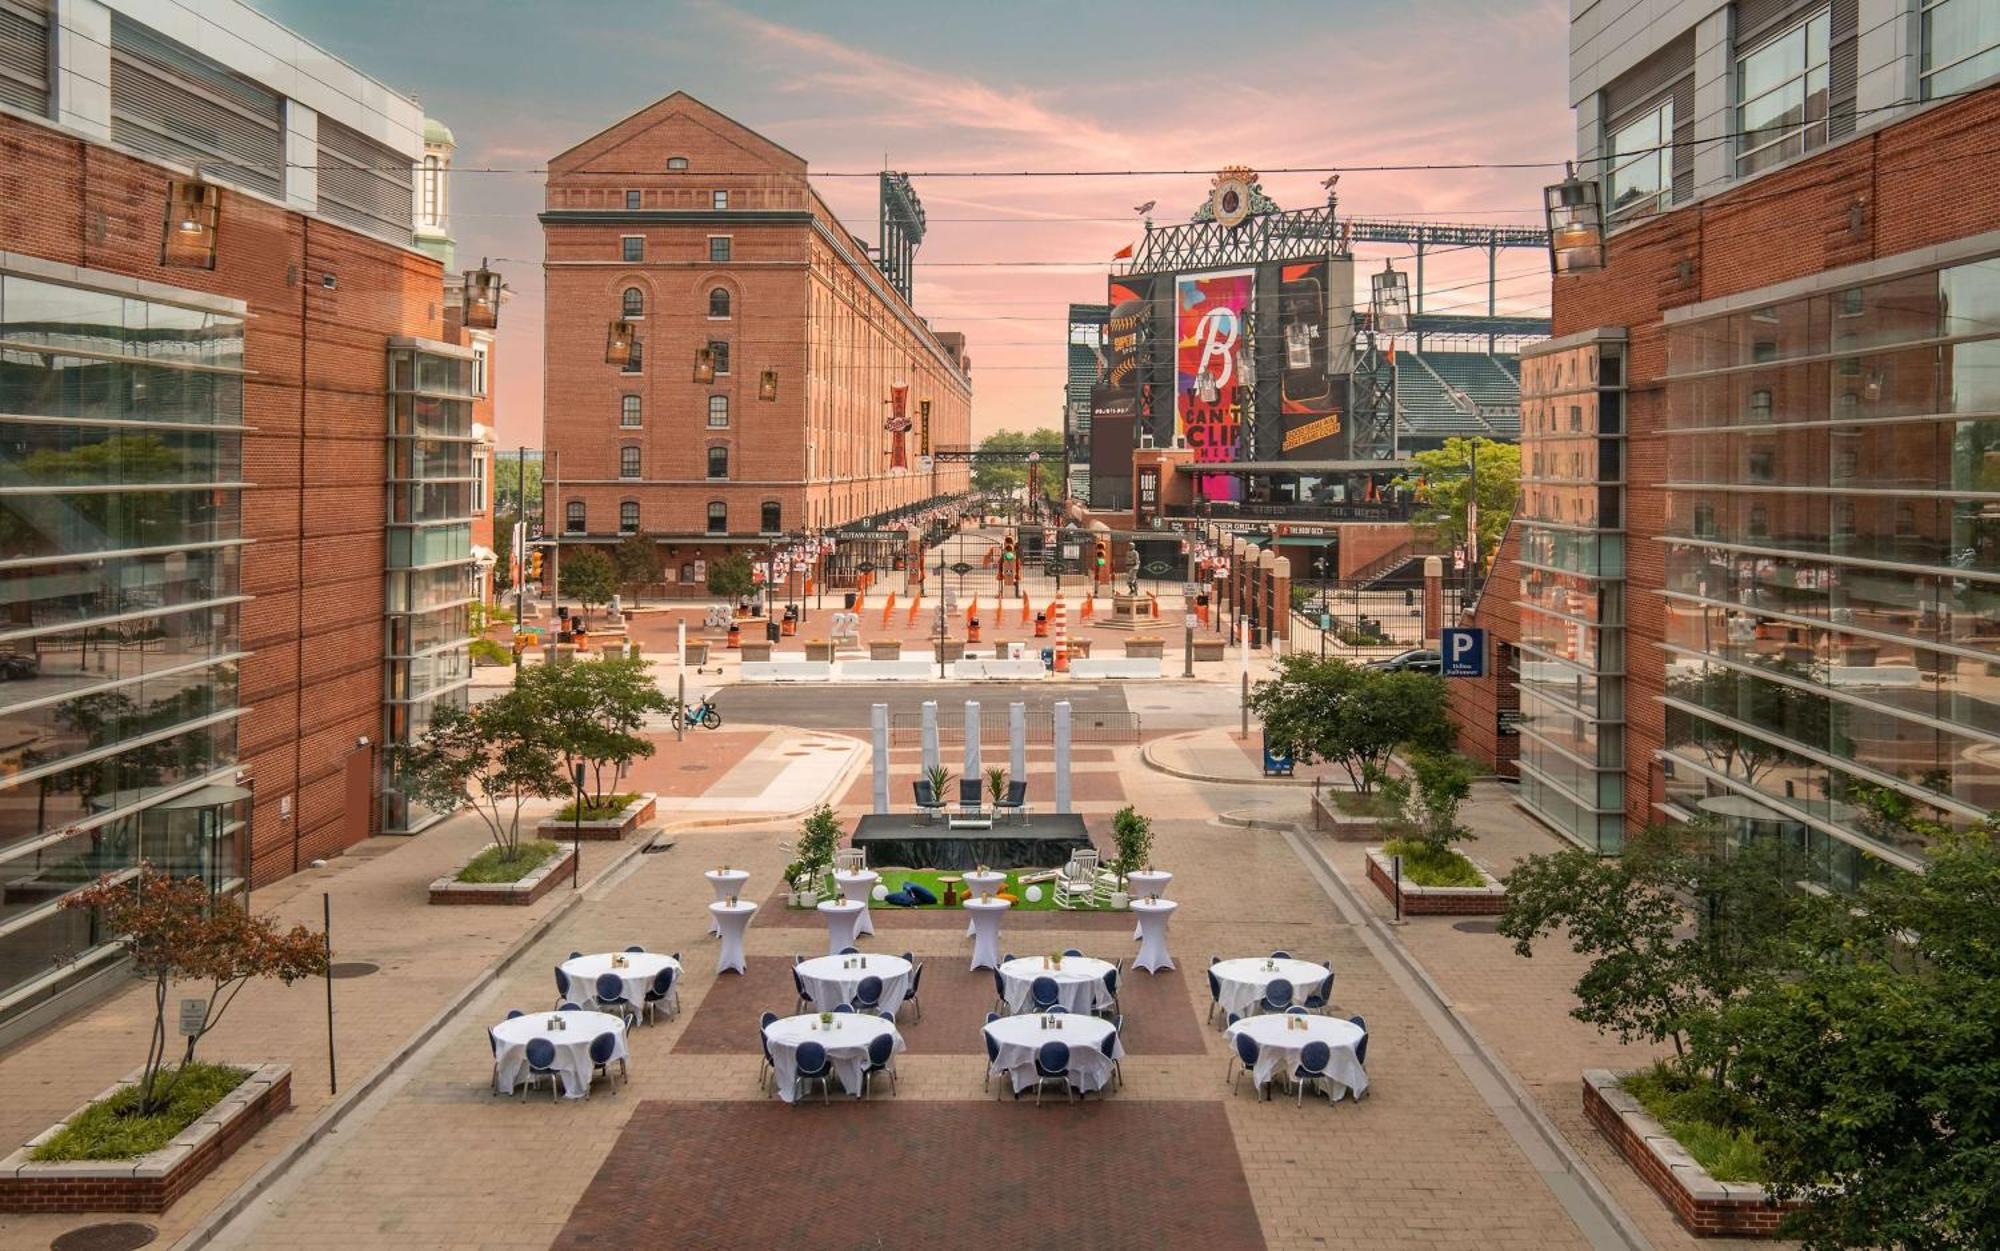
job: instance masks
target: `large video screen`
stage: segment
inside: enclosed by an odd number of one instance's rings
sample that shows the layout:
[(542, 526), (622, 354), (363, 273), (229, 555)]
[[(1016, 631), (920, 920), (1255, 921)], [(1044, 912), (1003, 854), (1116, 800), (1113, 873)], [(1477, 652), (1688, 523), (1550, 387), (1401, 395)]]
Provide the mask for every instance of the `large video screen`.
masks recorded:
[(1289, 460), (1335, 459), (1341, 457), (1345, 378), (1336, 378), (1330, 367), (1329, 282), (1333, 266), (1326, 261), (1280, 265), (1279, 328), (1284, 361), (1281, 397), (1281, 439), (1277, 457)]
[[(1255, 404), (1242, 368), (1249, 346), (1247, 331), (1256, 290), (1254, 271), (1244, 270), (1180, 276), (1176, 279), (1175, 442), (1189, 447), (1197, 464), (1238, 461), (1247, 402)], [(1199, 475), (1195, 480), (1197, 494), (1210, 499), (1237, 499), (1238, 481), (1227, 475)]]

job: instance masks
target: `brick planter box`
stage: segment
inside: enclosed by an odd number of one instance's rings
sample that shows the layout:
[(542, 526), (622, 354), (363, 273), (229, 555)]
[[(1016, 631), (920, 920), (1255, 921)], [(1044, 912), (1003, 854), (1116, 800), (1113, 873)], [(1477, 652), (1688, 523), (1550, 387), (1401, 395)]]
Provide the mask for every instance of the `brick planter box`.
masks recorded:
[(558, 853), (521, 880), (511, 883), (469, 883), (457, 881), (456, 875), (472, 857), (454, 869), (452, 873), (434, 880), (429, 887), (428, 902), (435, 905), (529, 905), (545, 895), (566, 879), (576, 849), (565, 844)]
[(1314, 795), (1311, 801), (1315, 830), (1327, 830), (1334, 841), (1379, 843), (1385, 835), (1380, 818), (1349, 813), (1330, 800), (1331, 791)]
[[(291, 1107), (291, 1070), (286, 1064), (254, 1065), (244, 1082), (163, 1148), (131, 1160), (36, 1162), (29, 1158), (33, 1149), (59, 1132), (65, 1123), (53, 1125), (0, 1162), (0, 1213), (164, 1212), (252, 1137), (261, 1127)], [(97, 1097), (103, 1099), (136, 1081), (144, 1072), (141, 1068)]]
[(1155, 637), (1135, 637), (1126, 641), (1123, 653), (1129, 658), (1163, 658), (1164, 644), (1163, 640)]
[[(1428, 887), (1416, 885), (1405, 879), (1400, 886), (1403, 916), (1439, 915), (1497, 915), (1504, 911), (1506, 898), (1504, 884), (1475, 864), (1488, 885), (1481, 887)], [(1378, 846), (1367, 850), (1367, 874), (1370, 881), (1393, 903), (1398, 895), (1391, 860)]]
[(689, 640), (686, 644), (685, 652), (686, 662), (691, 665), (700, 666), (705, 665), (709, 657), (710, 643), (704, 640)]
[(902, 643), (897, 640), (875, 640), (868, 643), (870, 659), (875, 660), (897, 660), (901, 658)]
[(1679, 1221), (1697, 1237), (1776, 1237), (1778, 1223), (1786, 1213), (1804, 1206), (1797, 1202), (1777, 1203), (1760, 1184), (1716, 1181), (1681, 1146), (1620, 1084), (1624, 1075), (1601, 1069), (1583, 1073), (1582, 1096), (1585, 1114), (1674, 1213)]
[(1226, 640), (1214, 636), (1204, 637), (1198, 635), (1194, 641), (1193, 653), (1195, 661), (1221, 661), (1225, 659)]
[(835, 658), (836, 645), (830, 641), (809, 641), (804, 644), (805, 652), (805, 659), (810, 662), (831, 663)]
[(549, 817), (540, 821), (536, 828), (537, 837), (553, 841), (618, 841), (643, 824), (654, 819), (656, 812), (656, 795), (645, 792), (613, 817), (600, 820), (586, 820), (579, 823)]
[(1071, 637), (1066, 641), (1066, 648), (1071, 659), (1089, 659), (1091, 655), (1091, 648), (1092, 640), (1087, 638)]
[(957, 639), (945, 639), (941, 643), (933, 642), (934, 659), (939, 659), (947, 662), (960, 660), (964, 657), (965, 641)]
[(745, 662), (767, 662), (772, 658), (773, 645), (767, 640), (750, 641), (745, 639), (739, 645), (740, 659)]

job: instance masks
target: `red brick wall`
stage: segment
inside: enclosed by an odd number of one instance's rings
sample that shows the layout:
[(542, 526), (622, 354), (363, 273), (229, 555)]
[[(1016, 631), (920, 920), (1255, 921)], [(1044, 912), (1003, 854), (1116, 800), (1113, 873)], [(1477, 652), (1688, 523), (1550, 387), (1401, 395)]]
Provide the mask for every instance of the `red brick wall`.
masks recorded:
[(1457, 732), (1456, 746), (1460, 752), (1484, 764), (1503, 777), (1518, 777), (1519, 736), (1499, 734), (1499, 715), (1519, 712), (1519, 690), (1502, 654), (1502, 644), (1510, 645), (1519, 637), (1518, 529), (1510, 524), (1473, 614), (1458, 623), (1486, 629), (1488, 636), (1487, 676), (1476, 679), (1453, 678), (1448, 681), (1449, 713)]
[(225, 192), (215, 270), (164, 269), (158, 262), (168, 174), (164, 169), (17, 119), (0, 116), (0, 238), (11, 251), (247, 301), (250, 316), (246, 324), (243, 453), (248, 487), (243, 494), (243, 592), (257, 597), (243, 607), (239, 702), (249, 710), (240, 722), (239, 756), (255, 780), (253, 878), (262, 884), (292, 871), (295, 840), (300, 864), (346, 845), (341, 773), (358, 737), (381, 735), (386, 340), (395, 335), (441, 335), (441, 267), (433, 260), (240, 194)]

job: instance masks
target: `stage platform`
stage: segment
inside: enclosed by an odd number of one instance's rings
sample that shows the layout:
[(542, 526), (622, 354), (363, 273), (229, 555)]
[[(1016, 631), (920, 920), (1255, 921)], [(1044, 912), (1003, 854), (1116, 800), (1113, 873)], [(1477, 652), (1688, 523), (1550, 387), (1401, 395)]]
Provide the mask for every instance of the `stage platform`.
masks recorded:
[(870, 868), (969, 870), (984, 865), (997, 869), (1058, 868), (1069, 860), (1072, 851), (1094, 847), (1082, 817), (1076, 814), (1032, 814), (1024, 821), (1012, 817), (987, 829), (950, 829), (942, 816), (928, 822), (919, 814), (864, 814), (852, 835), (852, 845), (865, 850)]

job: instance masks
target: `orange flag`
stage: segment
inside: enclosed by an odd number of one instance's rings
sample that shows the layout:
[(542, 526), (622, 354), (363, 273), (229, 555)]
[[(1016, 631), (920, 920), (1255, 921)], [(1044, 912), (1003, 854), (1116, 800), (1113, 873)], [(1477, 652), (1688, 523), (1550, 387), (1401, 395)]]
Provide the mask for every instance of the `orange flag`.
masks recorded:
[(1134, 254), (1134, 245), (1129, 242), (1114, 253), (1113, 260), (1130, 259)]
[(1030, 612), (1028, 600), (1023, 599), (1021, 606), (1020, 619), (1020, 624), (1025, 625), (1029, 623), (1030, 619)]

